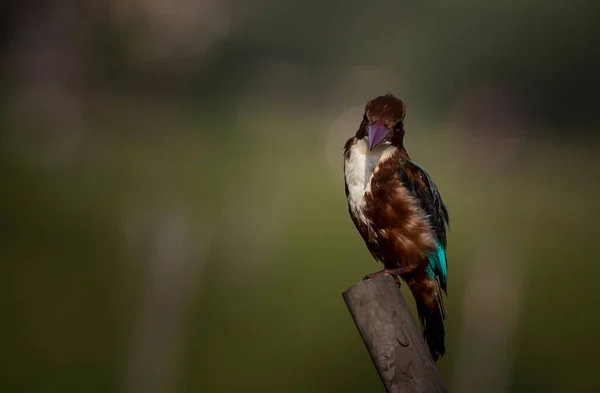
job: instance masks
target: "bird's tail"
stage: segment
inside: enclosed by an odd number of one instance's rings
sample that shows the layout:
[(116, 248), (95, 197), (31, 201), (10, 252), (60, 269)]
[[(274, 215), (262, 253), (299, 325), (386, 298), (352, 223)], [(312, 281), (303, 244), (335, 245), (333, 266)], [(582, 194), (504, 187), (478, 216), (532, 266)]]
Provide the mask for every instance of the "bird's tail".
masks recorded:
[(445, 312), (441, 288), (437, 278), (430, 279), (425, 277), (417, 283), (414, 279), (408, 282), (410, 288), (416, 301), (417, 310), (424, 337), (428, 345), (429, 349), (434, 361), (437, 361), (439, 357), (444, 355), (445, 351)]

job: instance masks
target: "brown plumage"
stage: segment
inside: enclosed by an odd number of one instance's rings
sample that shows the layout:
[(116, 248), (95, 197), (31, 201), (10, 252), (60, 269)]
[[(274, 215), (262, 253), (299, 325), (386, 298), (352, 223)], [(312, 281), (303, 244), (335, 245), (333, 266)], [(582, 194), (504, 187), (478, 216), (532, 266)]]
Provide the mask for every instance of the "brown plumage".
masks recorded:
[(434, 183), (423, 169), (411, 161), (403, 143), (405, 133), (403, 123), (406, 112), (404, 103), (389, 93), (367, 102), (363, 119), (356, 134), (345, 143), (344, 154), (345, 189), (350, 216), (374, 258), (382, 263), (388, 272), (398, 274), (409, 286), (416, 300), (420, 319), (433, 358), (443, 355), (445, 350), (444, 338), (445, 334), (444, 322), (445, 316), (441, 291), (446, 289), (446, 228), (448, 221), (448, 214)]

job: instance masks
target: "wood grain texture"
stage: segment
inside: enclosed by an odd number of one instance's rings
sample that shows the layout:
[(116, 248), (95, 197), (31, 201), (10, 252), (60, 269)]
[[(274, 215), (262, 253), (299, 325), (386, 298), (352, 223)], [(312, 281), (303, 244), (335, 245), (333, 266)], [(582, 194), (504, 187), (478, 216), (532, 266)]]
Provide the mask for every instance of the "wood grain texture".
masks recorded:
[(424, 340), (414, 321), (407, 305), (398, 288), (396, 281), (390, 275), (383, 274), (374, 278), (361, 281), (344, 292), (342, 296), (348, 308), (387, 392), (392, 393), (436, 393), (447, 392), (445, 385), (427, 348)]

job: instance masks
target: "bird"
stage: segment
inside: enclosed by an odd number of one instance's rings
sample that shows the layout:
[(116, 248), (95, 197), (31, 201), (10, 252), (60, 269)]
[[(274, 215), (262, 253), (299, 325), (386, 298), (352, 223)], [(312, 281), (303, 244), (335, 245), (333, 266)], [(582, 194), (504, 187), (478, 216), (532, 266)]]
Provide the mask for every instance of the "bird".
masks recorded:
[(365, 106), (363, 118), (354, 136), (350, 137), (344, 145), (344, 180), (349, 215), (374, 259), (382, 263), (385, 269), (363, 277), (367, 280), (382, 274), (392, 275), (400, 285), (399, 277), (408, 285), (415, 300), (420, 326), (431, 355), (435, 363), (445, 352), (445, 311), (442, 291), (447, 295), (447, 233), (449, 229), (449, 212), (436, 185), (428, 173), (411, 159), (404, 145), (406, 106), (401, 100), (389, 93), (369, 100)]

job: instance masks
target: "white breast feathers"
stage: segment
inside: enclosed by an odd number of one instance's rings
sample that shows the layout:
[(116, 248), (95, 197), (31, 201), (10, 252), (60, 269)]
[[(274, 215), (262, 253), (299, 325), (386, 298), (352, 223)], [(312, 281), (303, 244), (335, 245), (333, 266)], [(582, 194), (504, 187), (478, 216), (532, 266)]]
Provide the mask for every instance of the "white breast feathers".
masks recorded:
[(345, 180), (348, 188), (348, 200), (352, 213), (360, 220), (367, 223), (368, 221), (364, 214), (364, 198), (365, 194), (370, 193), (373, 175), (377, 172), (379, 163), (389, 158), (396, 151), (396, 147), (389, 144), (383, 144), (376, 147), (373, 151), (369, 151), (367, 139), (366, 138), (358, 141), (351, 147), (349, 157), (345, 160), (344, 167)]

